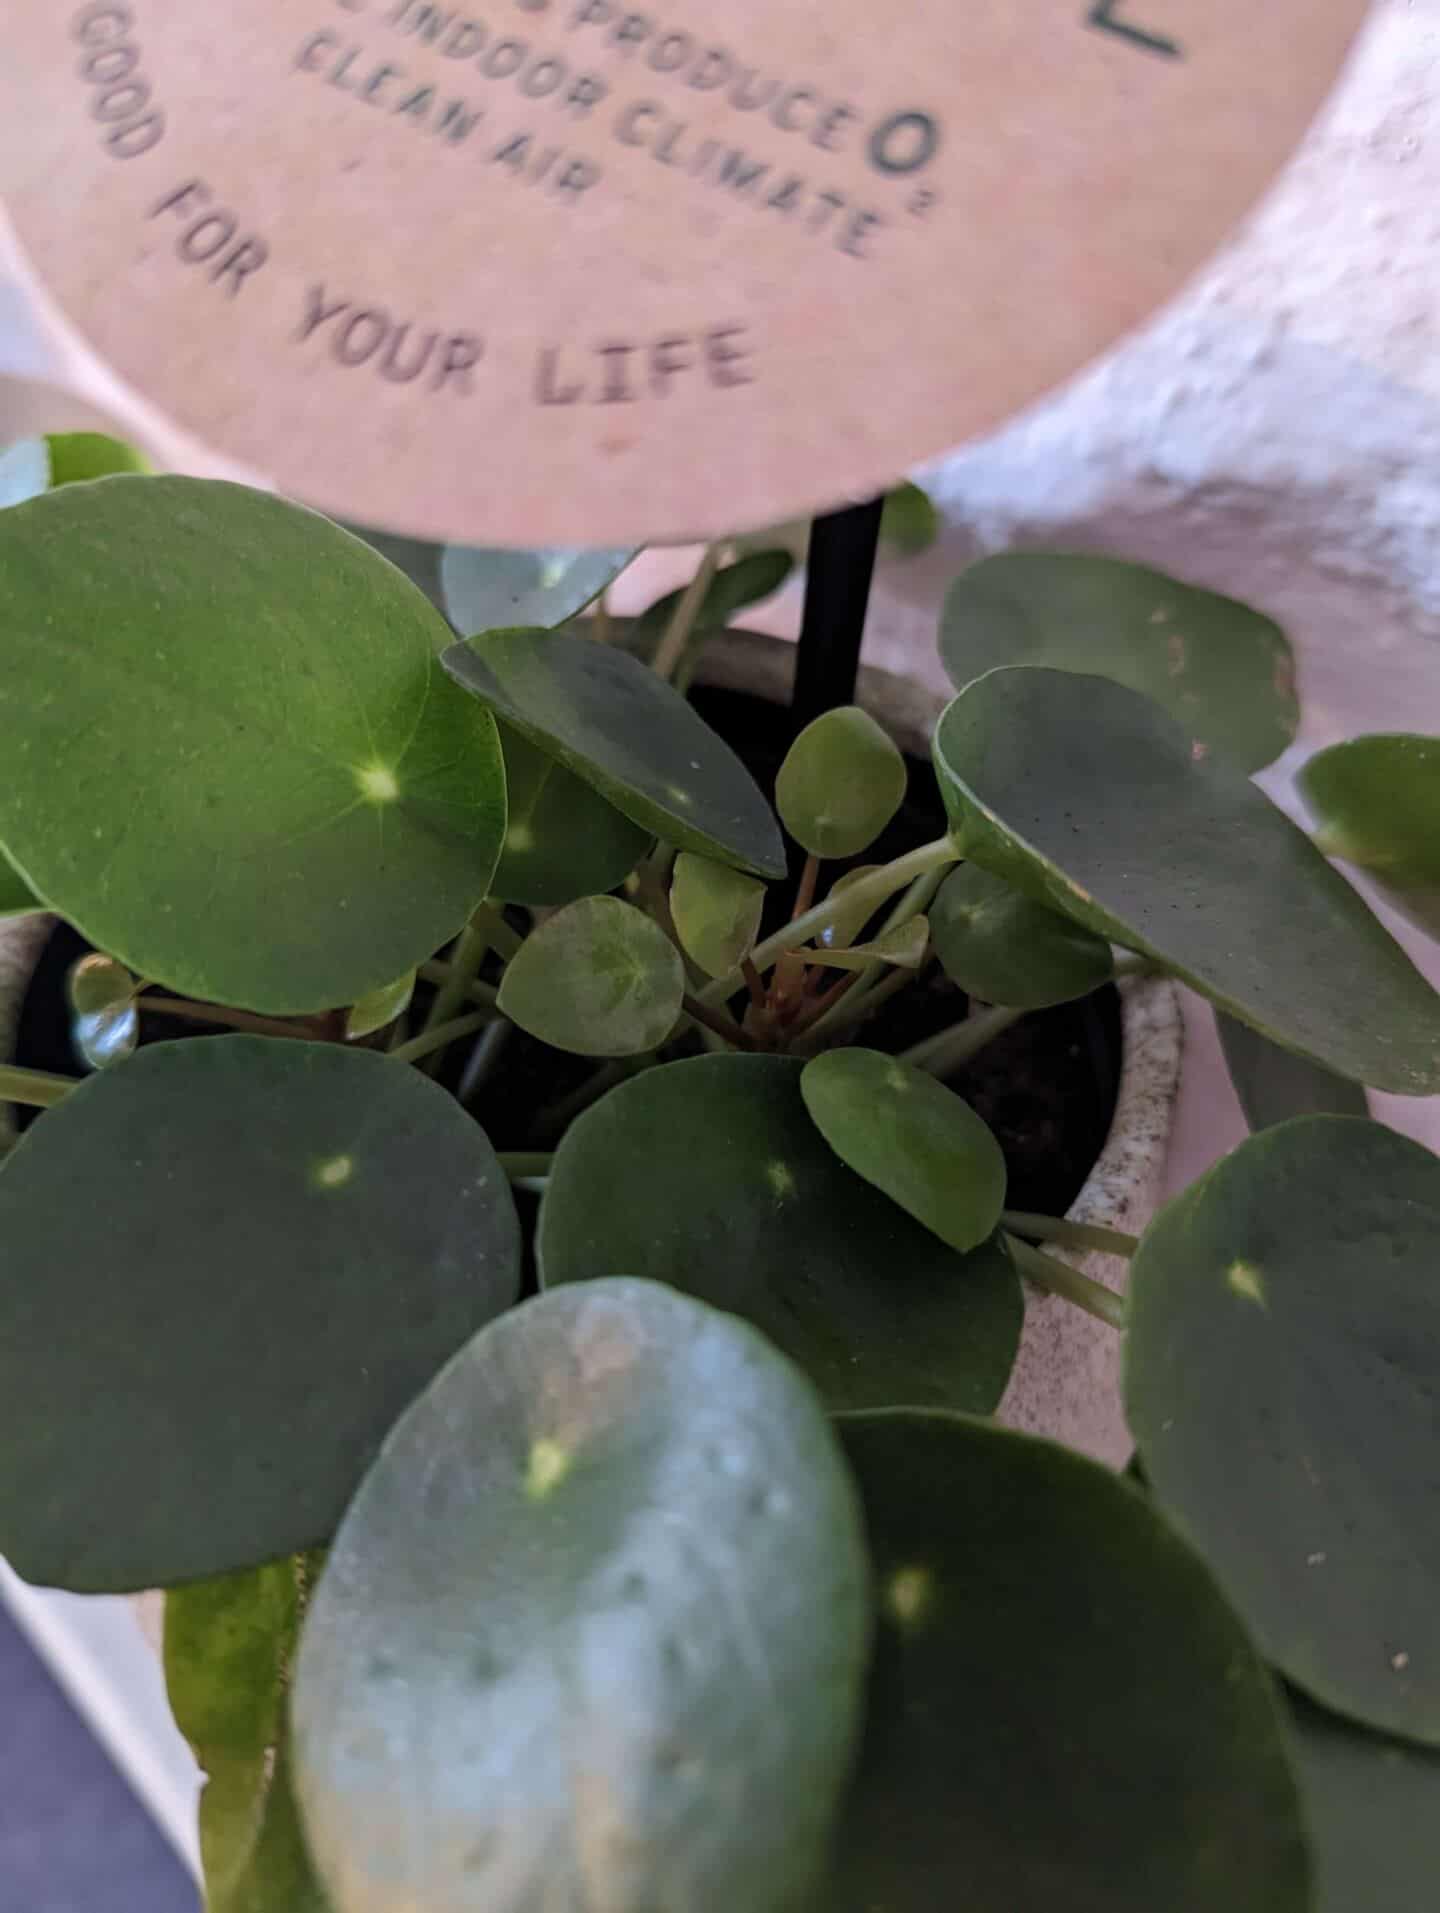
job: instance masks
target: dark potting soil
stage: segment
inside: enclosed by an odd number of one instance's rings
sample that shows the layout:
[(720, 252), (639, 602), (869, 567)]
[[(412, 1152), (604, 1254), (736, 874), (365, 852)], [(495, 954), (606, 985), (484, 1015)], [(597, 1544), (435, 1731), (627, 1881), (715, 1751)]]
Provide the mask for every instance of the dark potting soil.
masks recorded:
[[(1108, 1134), (1118, 1088), (1121, 1042), (1118, 994), (1110, 986), (1088, 999), (1028, 1016), (993, 1042), (950, 1082), (992, 1126), (1009, 1167), (1009, 1207), (1060, 1215), (1076, 1197)], [(535, 1117), (583, 1085), (597, 1067), (589, 1060), (563, 1056), (513, 1028), (479, 1091), (466, 1103), (498, 1149), (536, 1148)], [(13, 1060), (23, 1066), (70, 1075), (84, 1073), (70, 1041), (64, 982), (71, 965), (91, 947), (63, 923), (49, 937), (22, 1001)], [(699, 689), (692, 696), (699, 711), (735, 747), (768, 795), (792, 737), (786, 709), (745, 694)], [(936, 973), (890, 1000), (870, 1021), (851, 1029), (846, 1039), (889, 1052), (900, 1051), (958, 1021), (965, 1009), (965, 995)], [(939, 835), (946, 825), (932, 769), (927, 762), (912, 760), (908, 799), (881, 839), (854, 863), (884, 863)], [(220, 1033), (212, 1027), (142, 1016), (142, 1043)], [(803, 858), (794, 854), (789, 881), (773, 888), (767, 931), (788, 917)], [(459, 1089), (470, 1059), (462, 1053), (450, 1055), (439, 1080)], [(421, 984), (415, 1006), (423, 1013), (431, 991)], [(16, 1110), (23, 1127), (40, 1112)], [(842, 866), (826, 865), (829, 878)]]

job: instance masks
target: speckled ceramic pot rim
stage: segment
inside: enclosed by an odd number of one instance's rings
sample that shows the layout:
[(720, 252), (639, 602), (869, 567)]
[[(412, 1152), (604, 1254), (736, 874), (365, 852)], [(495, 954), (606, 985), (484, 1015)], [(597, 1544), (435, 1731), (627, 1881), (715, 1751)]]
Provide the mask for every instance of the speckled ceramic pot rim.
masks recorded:
[[(1133, 980), (1122, 986), (1122, 1066), (1115, 1114), (1106, 1144), (1070, 1211), (1072, 1218), (1141, 1232), (1158, 1205), (1180, 1075), (1183, 1025), (1176, 990), (1168, 980)], [(1043, 1433), (1117, 1465), (1130, 1453), (1119, 1398), (1120, 1336), (1067, 1303), (1030, 1290), (1023, 1347), (999, 1414), (1012, 1426)], [(788, 698), (794, 647), (762, 634), (736, 632), (715, 640), (708, 649), (700, 676), (705, 683), (784, 701)], [(945, 700), (911, 680), (870, 668), (862, 670), (857, 696), (908, 752), (926, 755), (931, 728)], [(23, 992), (52, 920), (39, 916), (0, 922), (0, 1046), (9, 1055)], [(1098, 1280), (1122, 1289), (1126, 1264), (1115, 1257), (1092, 1254), (1067, 1257)], [(11, 1110), (0, 1104), (0, 1135), (12, 1130)]]

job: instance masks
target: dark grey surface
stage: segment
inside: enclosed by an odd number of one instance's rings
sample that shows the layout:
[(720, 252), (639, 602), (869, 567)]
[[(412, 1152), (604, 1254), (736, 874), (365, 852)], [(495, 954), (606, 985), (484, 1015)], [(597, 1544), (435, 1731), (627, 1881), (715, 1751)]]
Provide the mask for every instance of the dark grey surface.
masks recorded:
[(197, 1913), (198, 1893), (183, 1865), (5, 1611), (0, 1606), (0, 1913)]

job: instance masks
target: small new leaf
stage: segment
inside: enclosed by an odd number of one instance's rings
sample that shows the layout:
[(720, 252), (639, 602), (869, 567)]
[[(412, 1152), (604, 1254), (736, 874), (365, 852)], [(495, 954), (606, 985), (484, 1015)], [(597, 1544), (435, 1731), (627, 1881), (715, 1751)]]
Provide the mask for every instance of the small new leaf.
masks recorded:
[(416, 970), (412, 967), (391, 983), (358, 999), (347, 1012), (345, 1034), (348, 1040), (357, 1040), (384, 1028), (405, 1012), (412, 998), (416, 980)]
[(764, 883), (690, 852), (681, 852), (676, 860), (669, 899), (676, 932), (687, 954), (711, 977), (723, 976), (735, 967), (753, 946), (759, 932), (765, 897)]
[(842, 949), (818, 948), (804, 952), (806, 960), (819, 966), (860, 972), (876, 962), (914, 971), (923, 964), (929, 946), (930, 926), (926, 917), (919, 916), (866, 944)]
[(563, 908), (532, 932), (505, 970), (499, 993), (499, 1010), (526, 1032), (559, 1049), (582, 1055), (619, 1056), (644, 1053), (666, 1040), (680, 1016), (685, 974), (679, 953), (653, 919), (623, 900), (592, 896)]
[(786, 830), (805, 851), (824, 860), (859, 855), (879, 836), (903, 802), (907, 778), (904, 759), (894, 743), (869, 714), (854, 706), (828, 711), (805, 728), (790, 749), (776, 780), (776, 804)]

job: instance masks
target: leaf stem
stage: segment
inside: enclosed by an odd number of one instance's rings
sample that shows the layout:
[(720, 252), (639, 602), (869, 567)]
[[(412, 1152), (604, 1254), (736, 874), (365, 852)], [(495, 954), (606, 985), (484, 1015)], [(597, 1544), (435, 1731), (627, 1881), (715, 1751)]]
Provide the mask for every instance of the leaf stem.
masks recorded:
[(468, 995), (469, 986), (475, 981), (490, 947), (489, 927), (479, 927), (472, 920), (461, 933), (447, 967), (447, 975), (439, 984), (421, 1028), (422, 1034), (451, 1021)]
[(406, 1063), (415, 1063), (452, 1042), (483, 1028), (493, 1020), (494, 1012), (487, 1008), (468, 1013), (433, 1029), (424, 1031), (389, 1053), (393, 1060)]
[(489, 944), (504, 961), (508, 961), (518, 954), (525, 940), (506, 920), (501, 909), (487, 899), (472, 912), (470, 922), (474, 929), (488, 939)]
[(182, 1020), (216, 1025), (254, 1034), (302, 1040), (317, 1040), (316, 1028), (227, 1007), (146, 993), (135, 998), (135, 1006), (140, 1013), (162, 1015)]
[[(960, 861), (953, 840), (947, 835), (923, 845), (876, 871), (837, 895), (833, 894), (771, 935), (751, 952), (751, 961), (762, 974), (782, 953), (799, 948), (829, 926), (840, 914), (868, 907), (869, 914), (918, 877)], [(745, 982), (738, 968), (710, 985), (701, 995), (707, 1006), (726, 1002)]]
[(548, 1176), (553, 1162), (553, 1152), (498, 1152), (498, 1159), (507, 1176), (513, 1179)]
[(801, 916), (813, 906), (820, 870), (820, 858), (811, 852), (806, 858), (791, 915), (792, 922)]
[(558, 1139), (576, 1117), (620, 1083), (654, 1065), (659, 1060), (656, 1052), (648, 1052), (644, 1056), (614, 1059), (601, 1068), (577, 1089), (540, 1112), (533, 1125), (533, 1135), (540, 1141)]
[[(494, 1009), (498, 1003), (498, 992), (490, 986), (478, 980), (472, 980), (466, 987), (464, 994), (465, 999)], [(432, 960), (419, 965), (417, 974), (425, 980), (442, 985), (450, 978), (452, 966), (443, 960)]]
[(708, 1005), (688, 992), (682, 999), (682, 1009), (696, 1022), (712, 1032), (733, 1048), (749, 1051), (757, 1048), (754, 1040), (720, 1008)]
[(1002, 1213), (1001, 1225), (1013, 1233), (1081, 1250), (1093, 1250), (1127, 1258), (1133, 1256), (1140, 1246), (1140, 1239), (1133, 1235), (1103, 1226), (1025, 1212), (1007, 1210)]
[(0, 1101), (42, 1108), (53, 1107), (78, 1085), (77, 1080), (13, 1065), (2, 1065), (0, 1069)]
[(751, 958), (747, 956), (741, 960), (740, 971), (748, 991), (752, 1006), (758, 1011), (763, 1012), (767, 1007), (767, 995), (764, 983)]
[(1125, 1306), (1123, 1297), (1054, 1257), (1047, 1255), (1008, 1234), (1005, 1240), (1019, 1272), (1037, 1285), (1071, 1303), (1115, 1329), (1123, 1330), (1125, 1323)]
[(669, 681), (680, 663), (718, 569), (723, 546), (720, 542), (706, 547), (698, 567), (677, 604), (655, 655), (652, 668), (662, 680)]
[(920, 972), (882, 965), (890, 972), (875, 988), (867, 993), (857, 989), (849, 992), (804, 1032), (802, 1040), (796, 1046), (796, 1053), (804, 1055), (813, 1054), (822, 1044), (822, 1039), (832, 1038), (880, 1009), (886, 1001), (917, 980)]
[(924, 1070), (942, 1079), (952, 1074), (977, 1054), (989, 1043), (1020, 1020), (1026, 1012), (1005, 1006), (997, 1006), (979, 1012), (902, 1052), (897, 1060)]

